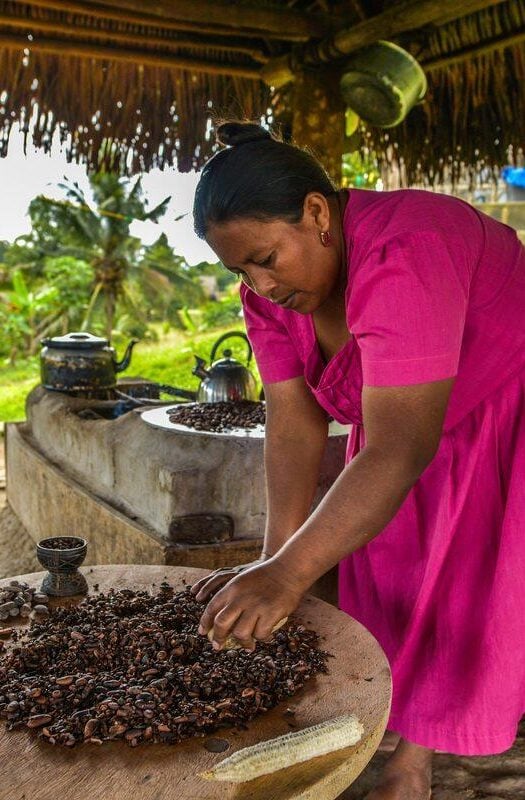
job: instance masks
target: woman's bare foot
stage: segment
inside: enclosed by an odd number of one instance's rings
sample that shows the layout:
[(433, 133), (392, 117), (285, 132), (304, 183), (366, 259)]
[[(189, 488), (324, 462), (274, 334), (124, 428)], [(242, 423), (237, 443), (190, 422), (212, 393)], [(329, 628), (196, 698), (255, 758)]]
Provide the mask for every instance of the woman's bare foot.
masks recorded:
[(431, 794), (432, 761), (433, 751), (429, 749), (410, 743), (401, 738), (399, 744), (385, 766), (379, 783), (375, 789), (366, 796), (365, 800), (430, 800)]
[(382, 740), (378, 748), (378, 752), (386, 752), (393, 753), (398, 745), (400, 740), (400, 735), (392, 731), (386, 730)]

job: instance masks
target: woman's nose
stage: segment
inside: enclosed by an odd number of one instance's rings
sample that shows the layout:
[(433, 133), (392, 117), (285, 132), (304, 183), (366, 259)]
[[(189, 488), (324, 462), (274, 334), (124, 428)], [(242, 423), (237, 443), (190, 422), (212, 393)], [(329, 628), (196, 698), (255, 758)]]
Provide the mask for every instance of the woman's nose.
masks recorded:
[(248, 276), (252, 284), (253, 289), (257, 294), (271, 299), (271, 294), (277, 285), (275, 281), (268, 272), (266, 269), (251, 269)]

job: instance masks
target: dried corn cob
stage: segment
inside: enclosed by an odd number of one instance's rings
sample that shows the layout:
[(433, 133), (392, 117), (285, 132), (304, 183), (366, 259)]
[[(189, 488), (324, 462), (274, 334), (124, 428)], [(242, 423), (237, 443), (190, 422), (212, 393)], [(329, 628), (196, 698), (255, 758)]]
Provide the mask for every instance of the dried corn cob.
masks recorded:
[(240, 750), (218, 763), (212, 770), (200, 773), (200, 777), (212, 780), (231, 781), (237, 783), (251, 780), (255, 778), (339, 749), (354, 745), (361, 739), (364, 732), (363, 726), (354, 715), (344, 715), (306, 728), (300, 731), (294, 731)]
[[(223, 645), (223, 649), (238, 649), (242, 647), (242, 645), (236, 637), (231, 634), (225, 641)], [(276, 623), (276, 624), (272, 629), (272, 633), (276, 631), (286, 623), (288, 617), (285, 617)], [(212, 627), (208, 632), (207, 636), (210, 641), (213, 641), (214, 633), (214, 628)]]

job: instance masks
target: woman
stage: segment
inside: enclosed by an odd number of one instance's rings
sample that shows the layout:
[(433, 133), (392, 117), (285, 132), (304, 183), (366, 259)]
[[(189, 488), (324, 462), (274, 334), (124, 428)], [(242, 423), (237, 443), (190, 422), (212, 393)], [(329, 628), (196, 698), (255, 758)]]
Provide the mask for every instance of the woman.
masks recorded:
[[(412, 189), (378, 193), (362, 190), (336, 191), (319, 164), (307, 152), (275, 140), (260, 126), (232, 122), (219, 126), (220, 141), (231, 146), (217, 153), (204, 167), (194, 201), (195, 228), (229, 269), (242, 277), (241, 294), (247, 327), (263, 381), (267, 404), (265, 452), (268, 510), (262, 559), (240, 568), (216, 571), (191, 587), (200, 601), (217, 589), (201, 617), (201, 634), (213, 627), (217, 648), (231, 632), (249, 649), (268, 637), (275, 622), (294, 611), (312, 582), (339, 563), (339, 606), (373, 632), (389, 658), (393, 675), (393, 704), (388, 728), (402, 737), (379, 783), (367, 800), (429, 800), (431, 783), (431, 760), (434, 749), (465, 755), (496, 754), (512, 746), (525, 703), (525, 627), (522, 622), (525, 578), (525, 250), (512, 229), (486, 216), (459, 199)], [(353, 426), (347, 449), (347, 465), (315, 511), (310, 512), (327, 433), (327, 415)]]

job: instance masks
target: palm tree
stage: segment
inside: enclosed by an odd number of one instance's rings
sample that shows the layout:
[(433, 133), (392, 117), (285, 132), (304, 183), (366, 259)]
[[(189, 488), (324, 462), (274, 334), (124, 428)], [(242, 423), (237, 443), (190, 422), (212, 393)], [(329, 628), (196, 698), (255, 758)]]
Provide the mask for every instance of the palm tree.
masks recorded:
[[(29, 209), (32, 226), (31, 233), (0, 249), (0, 290), (15, 290), (14, 279), (38, 294), (38, 304), (30, 309), (26, 302), (21, 303), (17, 319), (24, 326), (23, 339), (30, 330), (35, 332), (30, 350), (39, 339), (40, 323), (45, 324), (46, 335), (64, 332), (71, 327), (99, 330), (102, 325), (109, 339), (116, 329), (139, 336), (146, 330), (149, 322), (159, 320), (184, 328), (180, 310), (203, 301), (202, 289), (184, 259), (176, 255), (163, 234), (152, 245), (144, 246), (139, 239), (129, 234), (133, 220), (158, 222), (165, 212), (169, 197), (150, 211), (142, 197), (141, 178), (132, 182), (109, 173), (100, 173), (89, 176), (94, 201), (89, 201), (77, 183), (65, 181), (59, 185), (65, 192), (65, 199), (60, 201), (40, 195), (31, 202)], [(55, 293), (45, 294), (48, 287), (53, 287)], [(31, 324), (25, 319), (24, 312), (31, 316)], [(42, 305), (48, 301), (49, 308)]]
[(147, 305), (150, 310), (150, 318), (165, 320), (177, 327), (184, 329), (186, 324), (179, 313), (182, 309), (200, 304), (204, 299), (204, 293), (201, 284), (192, 276), (191, 271), (183, 258), (175, 254), (168, 242), (166, 235), (162, 233), (156, 242), (143, 248), (140, 260), (131, 274), (139, 294), (148, 301)]
[(134, 220), (158, 222), (166, 210), (170, 197), (166, 198), (151, 211), (147, 211), (147, 203), (142, 196), (141, 177), (133, 183), (112, 173), (100, 172), (89, 175), (94, 203), (90, 203), (78, 183), (65, 180), (58, 186), (65, 191), (65, 200), (59, 201), (40, 195), (31, 202), (29, 209), (32, 225), (32, 234), (18, 238), (7, 260), (14, 265), (31, 272), (34, 277), (42, 277), (48, 257), (71, 256), (89, 264), (94, 272), (94, 279), (83, 327), (88, 327), (95, 310), (103, 310), (106, 334), (110, 338), (114, 326), (117, 303), (123, 296), (125, 283), (140, 254), (141, 241), (130, 234), (130, 226)]
[(86, 261), (93, 267), (95, 276), (93, 289), (83, 327), (88, 327), (93, 310), (102, 302), (104, 309), (106, 336), (110, 338), (114, 325), (117, 302), (123, 295), (125, 283), (140, 250), (140, 240), (130, 235), (130, 224), (136, 220), (157, 222), (163, 215), (171, 198), (167, 197), (151, 211), (146, 210), (147, 203), (142, 198), (141, 177), (137, 178), (133, 186), (128, 179), (123, 179), (113, 173), (99, 172), (90, 175), (90, 182), (96, 206), (91, 206), (77, 183), (66, 182), (58, 185), (65, 190), (66, 202), (58, 202), (40, 196), (32, 204), (46, 202), (54, 212), (55, 230), (66, 232), (66, 248), (69, 254)]

